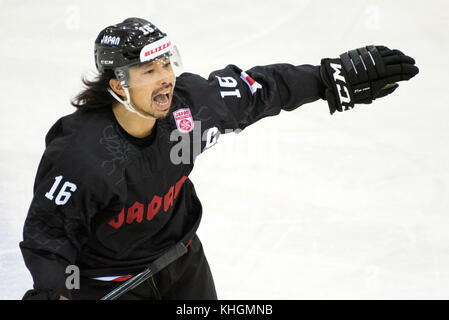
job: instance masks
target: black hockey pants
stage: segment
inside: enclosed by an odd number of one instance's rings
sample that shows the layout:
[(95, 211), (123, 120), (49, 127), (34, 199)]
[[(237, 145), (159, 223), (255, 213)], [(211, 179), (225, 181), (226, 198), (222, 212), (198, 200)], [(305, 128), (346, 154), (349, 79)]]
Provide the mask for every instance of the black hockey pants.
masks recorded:
[[(191, 243), (188, 247), (188, 252), (182, 256), (152, 277), (148, 279), (134, 289), (123, 294), (119, 299), (126, 300), (200, 300), (216, 300), (217, 298), (214, 281), (199, 238), (195, 235)], [(117, 286), (122, 282), (104, 281), (96, 280), (82, 277), (80, 283), (80, 289), (72, 290), (72, 299), (77, 300), (98, 300), (104, 296)]]

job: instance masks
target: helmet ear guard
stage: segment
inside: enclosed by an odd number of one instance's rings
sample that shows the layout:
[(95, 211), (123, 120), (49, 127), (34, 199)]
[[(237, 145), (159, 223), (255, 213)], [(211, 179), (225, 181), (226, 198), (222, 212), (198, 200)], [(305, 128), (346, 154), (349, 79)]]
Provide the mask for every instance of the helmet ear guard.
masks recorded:
[(114, 73), (116, 77), (116, 78), (124, 88), (128, 87), (130, 78), (129, 69), (128, 67), (119, 67), (114, 69)]

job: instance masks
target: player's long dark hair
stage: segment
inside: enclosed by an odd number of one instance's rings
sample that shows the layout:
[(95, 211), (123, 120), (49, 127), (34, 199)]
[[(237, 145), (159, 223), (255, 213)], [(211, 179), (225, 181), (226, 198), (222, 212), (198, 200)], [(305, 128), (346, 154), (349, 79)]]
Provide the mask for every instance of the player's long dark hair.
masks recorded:
[(109, 87), (109, 80), (115, 77), (113, 70), (105, 70), (105, 73), (99, 73), (93, 80), (89, 80), (85, 77), (81, 78), (84, 85), (84, 89), (79, 93), (71, 100), (71, 104), (78, 109), (83, 111), (87, 111), (104, 107), (111, 107), (113, 102), (116, 101), (112, 96), (107, 90)]

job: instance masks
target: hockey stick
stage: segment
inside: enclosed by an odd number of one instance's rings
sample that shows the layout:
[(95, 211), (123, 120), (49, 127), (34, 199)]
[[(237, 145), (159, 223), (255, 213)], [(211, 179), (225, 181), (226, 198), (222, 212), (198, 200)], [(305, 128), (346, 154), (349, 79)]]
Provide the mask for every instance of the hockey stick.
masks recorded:
[(181, 242), (174, 246), (165, 253), (159, 258), (153, 262), (144, 270), (138, 274), (126, 281), (122, 284), (100, 299), (101, 300), (114, 300), (118, 298), (125, 293), (133, 289), (149, 278), (151, 277), (187, 252), (187, 247)]

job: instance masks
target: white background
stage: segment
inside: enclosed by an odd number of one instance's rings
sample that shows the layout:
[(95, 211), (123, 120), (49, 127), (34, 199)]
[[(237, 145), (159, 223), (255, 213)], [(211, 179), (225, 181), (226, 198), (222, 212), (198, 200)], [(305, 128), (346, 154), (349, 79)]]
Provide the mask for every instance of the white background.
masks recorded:
[(74, 111), (68, 102), (81, 88), (81, 75), (92, 76), (94, 71), (93, 44), (100, 29), (131, 16), (138, 16), (150, 20), (175, 39), (182, 53), (185, 70), (203, 75), (232, 63), (246, 69), (256, 65), (284, 62), (295, 64), (319, 64), (321, 57), (335, 57), (347, 50), (370, 44), (381, 44), (400, 49), (416, 59), (421, 73), (411, 81), (401, 84), (394, 94), (368, 105), (358, 106), (352, 111), (331, 116), (325, 101), (319, 101), (259, 122), (239, 134), (222, 135), (217, 145), (199, 157), (191, 177), (204, 207), (204, 215), (199, 231), (216, 283), (219, 299), (449, 299), (449, 207), (448, 198), (449, 167), (448, 89), (449, 3), (442, 0), (416, 1), (348, 1), (263, 0), (189, 1), (170, 0), (122, 1), (62, 1), (0, 0), (0, 299), (19, 299), (32, 285), (31, 277), (24, 265), (18, 245), (22, 238), (22, 227), (32, 196), (32, 189), (37, 166), (44, 149), (44, 135), (58, 118)]

